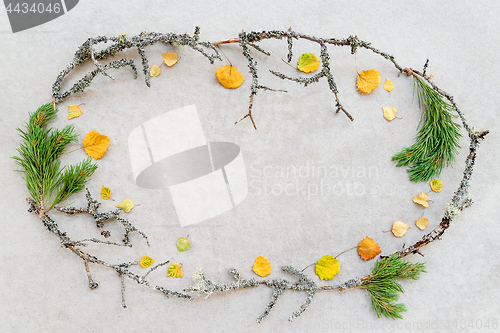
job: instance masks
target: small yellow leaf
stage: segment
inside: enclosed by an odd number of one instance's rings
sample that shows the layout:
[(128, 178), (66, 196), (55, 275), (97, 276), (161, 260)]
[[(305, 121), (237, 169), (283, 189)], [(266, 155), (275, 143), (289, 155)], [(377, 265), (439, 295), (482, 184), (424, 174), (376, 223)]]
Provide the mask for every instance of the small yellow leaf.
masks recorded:
[(169, 266), (168, 270), (167, 277), (181, 278), (183, 275), (182, 265), (179, 264), (175, 262), (174, 262)]
[(301, 71), (305, 73), (308, 73), (313, 72), (317, 70), (319, 66), (320, 60), (314, 53), (309, 52), (302, 54), (298, 61), (298, 66), (297, 68)]
[(134, 206), (135, 206), (131, 200), (127, 198), (128, 199), (123, 200), (120, 204), (115, 207), (120, 208), (127, 213), (129, 213)]
[(389, 91), (389, 92), (393, 90), (395, 86), (394, 85), (387, 77), (386, 80), (383, 87), (384, 87), (385, 90)]
[(381, 253), (381, 250), (379, 246), (372, 238), (368, 237), (365, 238), (365, 239), (358, 244), (358, 253), (364, 261), (370, 260), (377, 256), (377, 255)]
[(428, 194), (424, 192), (418, 196), (413, 198), (413, 202), (414, 202), (421, 205), (425, 207), (427, 207), (429, 206), (427, 201), (428, 199)]
[(428, 226), (429, 220), (426, 218), (422, 216), (415, 222), (416, 226), (420, 229), (423, 230)]
[(102, 158), (108, 147), (111, 140), (106, 136), (102, 135), (95, 131), (90, 131), (84, 139), (83, 144), (84, 149), (86, 154), (95, 159), (99, 159)]
[(396, 108), (392, 107), (382, 107), (383, 111), (384, 118), (389, 121), (390, 121), (396, 118), (396, 114), (397, 112)]
[(271, 272), (271, 266), (270, 262), (266, 257), (260, 256), (256, 258), (256, 259), (252, 269), (258, 275), (262, 277), (268, 276)]
[(315, 271), (318, 276), (321, 280), (329, 280), (333, 279), (335, 275), (339, 272), (340, 268), (340, 265), (337, 259), (329, 255), (325, 255), (318, 261), (315, 267)]
[(161, 70), (160, 66), (154, 65), (152, 67), (151, 65), (150, 71), (150, 75), (151, 77), (155, 77), (161, 74)]
[(406, 232), (409, 227), (410, 229), (410, 226), (400, 221), (395, 221), (393, 224), (392, 228), (391, 230), (394, 235), (394, 236), (398, 237), (398, 238), (403, 236)]
[(376, 70), (371, 69), (373, 70), (365, 70), (358, 74), (357, 81), (357, 88), (359, 92), (363, 94), (367, 94), (373, 91), (377, 87), (380, 82), (381, 78), (379, 72)]
[(244, 79), (240, 72), (234, 67), (230, 65), (226, 65), (221, 67), (216, 70), (216, 76), (219, 82), (224, 88), (229, 89), (233, 89), (237, 88), (243, 84)]
[(111, 191), (111, 190), (103, 185), (102, 184), (101, 194), (101, 198), (105, 200), (108, 199), (110, 199)]
[(430, 184), (432, 191), (436, 192), (437, 193), (441, 192), (443, 184), (443, 181), (436, 179), (432, 179), (434, 180), (431, 180)]
[(156, 260), (148, 256), (143, 256), (140, 261), (139, 263), (142, 268), (147, 268), (152, 265), (155, 261)]
[(172, 67), (173, 66), (177, 63), (178, 59), (178, 55), (177, 54), (172, 52), (167, 52), (169, 53), (163, 53), (164, 62), (168, 67)]
[(191, 246), (190, 243), (190, 241), (186, 238), (180, 237), (177, 241), (176, 243), (178, 251), (178, 253), (180, 253), (189, 250)]
[(79, 105), (69, 105), (68, 110), (68, 120), (74, 118), (78, 117), (83, 114), (83, 113)]

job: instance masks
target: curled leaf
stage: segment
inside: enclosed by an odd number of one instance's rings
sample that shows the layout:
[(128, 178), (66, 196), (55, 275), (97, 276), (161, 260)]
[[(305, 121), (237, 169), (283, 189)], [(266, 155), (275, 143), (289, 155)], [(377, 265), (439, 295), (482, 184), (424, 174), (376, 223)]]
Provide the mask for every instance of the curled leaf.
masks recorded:
[(103, 185), (102, 184), (101, 194), (101, 198), (105, 200), (108, 199), (110, 199), (111, 192), (109, 188), (108, 188)]
[(315, 271), (318, 277), (322, 280), (329, 280), (333, 279), (335, 275), (339, 272), (340, 268), (340, 265), (337, 259), (329, 255), (325, 255), (318, 261), (315, 267)]
[(178, 251), (178, 253), (180, 253), (189, 250), (191, 246), (190, 243), (190, 241), (186, 238), (180, 237), (177, 241), (176, 243)]
[(377, 256), (377, 255), (381, 253), (381, 250), (379, 246), (372, 238), (368, 237), (365, 238), (365, 239), (358, 244), (358, 253), (362, 259), (366, 260), (364, 261), (370, 260)]
[(155, 261), (156, 260), (148, 256), (143, 256), (140, 261), (139, 263), (142, 268), (147, 268), (152, 265)]
[(425, 192), (424, 192), (419, 195), (413, 198), (413, 202), (414, 202), (421, 205), (425, 207), (427, 207), (429, 206), (427, 201), (428, 199), (428, 194)]
[(230, 65), (226, 65), (221, 67), (216, 70), (216, 76), (219, 82), (224, 88), (229, 89), (234, 89), (240, 87), (244, 81), (244, 79), (240, 72), (234, 67)]
[(397, 112), (396, 108), (392, 107), (382, 107), (383, 111), (384, 118), (389, 121), (390, 121), (396, 118), (396, 114)]
[(84, 149), (85, 153), (96, 160), (102, 158), (108, 147), (111, 140), (106, 136), (102, 135), (95, 131), (90, 131), (84, 139), (83, 144)]
[(398, 237), (398, 238), (403, 236), (406, 232), (409, 227), (410, 229), (410, 226), (400, 221), (395, 221), (393, 224), (392, 228), (391, 230), (394, 235), (394, 236)]
[(367, 94), (373, 91), (377, 87), (380, 82), (381, 78), (379, 73), (377, 70), (371, 69), (373, 70), (365, 70), (358, 74), (357, 81), (357, 88), (359, 92), (363, 94)]
[(120, 204), (115, 207), (120, 208), (127, 213), (129, 213), (134, 206), (135, 206), (130, 199), (126, 198), (128, 199), (123, 200)]
[(309, 52), (307, 53), (302, 54), (298, 61), (298, 66), (297, 68), (301, 71), (305, 73), (308, 73), (313, 72), (317, 70), (319, 66), (320, 60), (314, 53)]
[(385, 90), (389, 91), (389, 92), (393, 90), (395, 86), (394, 85), (387, 77), (383, 87)]
[(174, 262), (169, 266), (168, 270), (167, 277), (181, 278), (183, 275), (182, 265), (179, 264), (175, 262)]
[(150, 75), (151, 77), (155, 77), (161, 74), (161, 70), (160, 66), (154, 65), (152, 67), (151, 65), (150, 71)]
[(443, 184), (443, 181), (436, 179), (432, 179), (434, 180), (431, 180), (430, 184), (432, 191), (436, 192), (437, 193), (441, 192)]
[(69, 105), (68, 110), (68, 120), (78, 117), (83, 114), (83, 113), (79, 105)]
[(172, 52), (167, 52), (169, 53), (163, 53), (164, 62), (168, 67), (172, 67), (173, 66), (177, 63), (178, 59), (178, 55), (176, 53)]
[(262, 277), (268, 276), (271, 272), (271, 266), (270, 262), (267, 258), (263, 256), (258, 256), (260, 257), (257, 257), (253, 266), (252, 269), (256, 274)]
[(417, 227), (421, 230), (423, 230), (428, 226), (429, 220), (423, 216), (418, 219), (417, 219), (415, 223)]

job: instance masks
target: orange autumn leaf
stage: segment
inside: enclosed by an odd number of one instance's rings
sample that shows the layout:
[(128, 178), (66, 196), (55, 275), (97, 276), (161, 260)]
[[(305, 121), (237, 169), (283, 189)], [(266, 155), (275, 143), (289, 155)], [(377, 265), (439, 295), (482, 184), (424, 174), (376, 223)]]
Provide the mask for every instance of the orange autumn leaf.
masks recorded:
[(103, 185), (102, 184), (101, 194), (101, 198), (105, 200), (110, 199), (111, 191), (111, 190)]
[(244, 81), (244, 79), (240, 72), (234, 67), (230, 65), (226, 65), (221, 67), (216, 70), (216, 76), (219, 82), (224, 88), (229, 89), (234, 89), (240, 87)]
[(97, 160), (98, 159), (102, 158), (108, 147), (111, 140), (106, 136), (102, 135), (95, 131), (90, 131), (84, 139), (83, 144), (84, 149), (86, 154), (93, 158)]
[(362, 259), (366, 260), (364, 261), (370, 260), (377, 256), (377, 255), (381, 253), (381, 250), (379, 246), (372, 238), (368, 237), (365, 238), (365, 239), (358, 244), (358, 253)]
[(266, 257), (260, 256), (258, 257), (257, 257), (253, 266), (252, 269), (256, 274), (262, 277), (264, 277), (270, 274), (271, 272), (271, 266), (270, 262)]
[(373, 91), (377, 87), (380, 82), (381, 78), (379, 73), (377, 70), (371, 69), (373, 70), (365, 70), (358, 74), (357, 81), (357, 88), (359, 92), (363, 94), (367, 94)]
[(78, 117), (83, 114), (83, 113), (79, 105), (69, 105), (68, 110), (68, 120)]
[(176, 53), (172, 52), (167, 52), (169, 53), (163, 53), (164, 62), (168, 67), (172, 67), (173, 66), (177, 63), (178, 59), (178, 55)]
[(429, 206), (427, 201), (428, 199), (428, 194), (425, 192), (424, 192), (419, 195), (413, 198), (413, 202), (414, 202), (421, 205), (425, 207), (427, 207)]
[(417, 219), (415, 223), (417, 227), (421, 230), (423, 230), (428, 226), (429, 220), (423, 216), (418, 219)]

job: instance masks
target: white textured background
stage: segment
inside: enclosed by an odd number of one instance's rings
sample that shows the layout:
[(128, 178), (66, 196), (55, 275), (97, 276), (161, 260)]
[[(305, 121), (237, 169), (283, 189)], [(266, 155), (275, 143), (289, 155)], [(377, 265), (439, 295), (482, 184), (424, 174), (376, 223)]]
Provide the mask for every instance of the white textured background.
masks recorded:
[[(0, 332), (157, 332), (178, 331), (291, 332), (495, 332), (500, 330), (498, 242), (500, 228), (497, 215), (497, 120), (499, 88), (498, 69), (500, 4), (495, 1), (300, 1), (212, 2), (178, 1), (81, 1), (61, 18), (13, 35), (5, 11), (0, 9), (0, 132), (2, 136), (0, 154), (0, 225)], [(427, 271), (418, 282), (402, 281), (406, 291), (400, 299), (408, 308), (403, 320), (378, 319), (371, 309), (370, 298), (363, 290), (318, 293), (305, 313), (291, 324), (286, 318), (305, 300), (305, 294), (288, 292), (281, 297), (270, 315), (259, 325), (254, 322), (270, 300), (272, 290), (262, 287), (187, 301), (167, 297), (127, 280), (127, 309), (121, 309), (119, 277), (103, 267), (91, 267), (99, 288), (90, 292), (82, 261), (61, 246), (36, 217), (26, 212), (28, 192), (11, 158), (20, 140), (14, 128), (23, 126), (28, 113), (51, 100), (51, 86), (59, 72), (64, 69), (81, 43), (91, 36), (127, 34), (131, 36), (144, 31), (191, 33), (200, 25), (202, 40), (216, 41), (237, 36), (239, 31), (282, 30), (289, 28), (314, 36), (343, 38), (354, 35), (395, 56), (401, 66), (421, 69), (427, 58), (437, 85), (452, 94), (472, 127), (492, 130), (480, 148), (470, 191), (475, 204), (462, 213), (440, 241), (422, 249), (426, 257), (414, 256), (407, 259), (426, 263)], [(420, 114), (416, 103), (412, 103), (412, 80), (398, 75), (392, 64), (366, 50), (359, 50), (355, 61), (348, 48), (330, 47), (332, 70), (336, 78), (342, 102), (356, 120), (351, 123), (343, 114), (334, 115), (334, 100), (324, 80), (306, 88), (292, 82), (284, 82), (267, 73), (269, 67), (292, 75), (293, 71), (279, 60), (287, 55), (286, 42), (273, 40), (260, 43), (274, 53), (271, 59), (256, 53), (261, 84), (288, 90), (288, 94), (259, 91), (254, 104), (254, 115), (259, 131), (254, 131), (249, 121), (232, 124), (246, 113), (250, 82), (245, 60), (237, 45), (223, 47), (226, 54), (247, 79), (239, 90), (224, 90), (215, 79), (214, 70), (225, 63), (210, 65), (204, 57), (186, 47), (176, 50), (183, 59), (145, 86), (139, 60), (139, 79), (133, 80), (129, 68), (112, 71), (115, 81), (99, 76), (87, 91), (60, 104), (61, 116), (52, 124), (61, 127), (69, 123), (65, 115), (68, 105), (84, 103), (84, 116), (71, 121), (82, 135), (92, 129), (111, 137), (111, 145), (88, 186), (97, 198), (102, 184), (109, 186), (118, 202), (127, 196), (140, 205), (127, 216), (150, 237), (150, 249), (134, 234), (132, 249), (89, 247), (89, 251), (113, 263), (139, 259), (144, 255), (184, 263), (185, 278), (173, 280), (159, 269), (152, 281), (178, 291), (191, 285), (190, 276), (198, 266), (217, 281), (231, 282), (227, 269), (233, 266), (249, 279), (254, 258), (264, 254), (273, 264), (272, 278), (284, 277), (278, 267), (289, 264), (301, 269), (326, 254), (335, 255), (355, 245), (367, 235), (377, 240), (386, 255), (405, 244), (412, 244), (424, 234), (413, 223), (424, 211), (410, 199), (429, 188), (426, 183), (411, 183), (404, 169), (395, 168), (389, 157), (413, 141)], [(250, 195), (234, 210), (192, 227), (180, 228), (168, 191), (146, 191), (133, 184), (126, 141), (135, 126), (164, 112), (195, 103), (209, 141), (235, 142), (242, 148), (250, 184)], [(462, 138), (462, 150), (453, 166), (443, 171), (444, 189), (440, 194), (431, 193), (432, 204), (424, 213), (430, 220), (429, 229), (437, 225), (461, 177), (468, 141)], [(358, 70), (376, 68), (397, 87), (389, 94), (381, 87), (366, 97), (355, 91), (356, 65)], [(339, 257), (342, 267), (333, 284), (370, 273), (374, 262), (363, 262), (354, 250)], [(68, 218), (55, 212), (51, 215), (74, 240), (98, 235), (90, 217)], [(296, 182), (300, 185), (362, 186), (363, 195), (340, 195), (309, 192), (281, 193), (278, 189)], [(349, 172), (327, 177), (283, 177), (276, 172), (289, 166), (326, 167)], [(397, 219), (413, 226), (401, 240), (386, 232)], [(150, 64), (161, 64), (161, 53), (175, 48), (157, 45), (147, 48)], [(395, 106), (403, 119), (387, 122), (382, 116), (381, 106)], [(193, 249), (177, 255), (175, 239), (189, 234)], [(295, 56), (307, 51), (319, 52), (317, 44), (296, 42)], [(65, 162), (76, 162), (85, 156), (82, 150), (65, 157)], [(86, 205), (82, 194), (74, 197), (76, 206)], [(117, 238), (121, 229), (116, 225), (110, 229)], [(111, 209), (118, 203), (106, 202), (102, 208)], [(138, 59), (137, 53), (129, 50), (125, 56)], [(311, 267), (306, 272), (319, 282)]]

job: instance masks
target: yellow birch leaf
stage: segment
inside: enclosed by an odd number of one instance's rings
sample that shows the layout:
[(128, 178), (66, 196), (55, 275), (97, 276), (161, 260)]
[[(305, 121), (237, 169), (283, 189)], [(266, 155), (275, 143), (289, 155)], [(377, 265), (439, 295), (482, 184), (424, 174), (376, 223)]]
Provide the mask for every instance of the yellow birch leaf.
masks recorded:
[(256, 259), (252, 269), (258, 275), (262, 277), (268, 276), (271, 272), (271, 266), (270, 262), (266, 257), (260, 256), (256, 258)]
[(377, 87), (380, 82), (381, 78), (379, 73), (377, 70), (371, 69), (373, 70), (365, 70), (358, 74), (357, 81), (357, 88), (359, 92), (363, 94), (367, 94), (373, 91)]
[(320, 60), (314, 53), (309, 52), (301, 55), (299, 59), (297, 64), (297, 68), (301, 71), (305, 73), (308, 73), (313, 72), (317, 70), (319, 66)]
[(183, 274), (182, 265), (179, 264), (175, 262), (174, 262), (169, 266), (168, 270), (167, 277), (180, 278), (184, 275)]
[(84, 139), (83, 144), (84, 149), (86, 154), (93, 158), (97, 160), (98, 159), (102, 158), (108, 147), (111, 140), (106, 136), (102, 135), (95, 131), (90, 131)]
[(406, 232), (409, 227), (410, 229), (410, 226), (400, 221), (395, 221), (393, 224), (392, 228), (391, 230), (394, 235), (394, 236), (398, 237), (398, 238), (403, 236)]
[(150, 75), (151, 77), (155, 77), (161, 74), (161, 70), (160, 66), (154, 65), (152, 67), (151, 65), (150, 71)]
[(397, 112), (396, 108), (392, 107), (382, 107), (383, 111), (384, 118), (389, 121), (390, 121), (396, 118), (396, 114)]
[(432, 179), (434, 180), (431, 180), (430, 184), (432, 191), (436, 192), (437, 193), (441, 192), (443, 184), (443, 181), (436, 179)]
[(178, 253), (180, 253), (189, 250), (191, 246), (190, 243), (190, 241), (186, 238), (180, 237), (177, 241), (176, 243), (178, 251)]
[(417, 227), (421, 230), (423, 230), (428, 226), (429, 220), (423, 216), (418, 219), (417, 219), (415, 223)]
[(315, 267), (315, 271), (318, 277), (322, 280), (329, 280), (333, 279), (335, 275), (339, 272), (340, 268), (340, 265), (337, 259), (329, 255), (325, 255), (318, 261)]
[(152, 265), (155, 261), (156, 260), (148, 256), (143, 256), (140, 261), (139, 263), (142, 268), (147, 268)]
[(169, 53), (163, 53), (164, 62), (168, 67), (172, 67), (173, 66), (177, 63), (178, 59), (178, 55), (176, 53), (172, 52), (167, 52)]
[(120, 208), (127, 213), (129, 213), (134, 206), (135, 206), (131, 200), (127, 198), (128, 199), (124, 199), (120, 204), (115, 207)]
[(370, 260), (377, 256), (377, 255), (381, 253), (381, 250), (379, 246), (372, 238), (368, 237), (365, 238), (365, 239), (358, 244), (358, 253), (362, 259), (366, 260), (364, 261)]
[(216, 76), (219, 82), (224, 88), (229, 89), (234, 89), (240, 87), (244, 81), (244, 79), (240, 72), (234, 67), (230, 65), (226, 65), (221, 67), (216, 70)]
[(425, 192), (424, 192), (419, 195), (413, 198), (413, 202), (414, 202), (421, 205), (425, 207), (427, 207), (429, 206), (427, 201), (428, 199), (428, 194)]
[(103, 185), (102, 184), (101, 194), (101, 198), (105, 200), (108, 199), (110, 199), (111, 191), (111, 190)]
[(79, 105), (69, 105), (68, 110), (68, 120), (78, 117), (83, 114), (83, 113)]
[(389, 92), (393, 90), (395, 86), (394, 85), (387, 77), (386, 80), (383, 87), (385, 87), (383, 88)]

